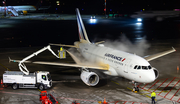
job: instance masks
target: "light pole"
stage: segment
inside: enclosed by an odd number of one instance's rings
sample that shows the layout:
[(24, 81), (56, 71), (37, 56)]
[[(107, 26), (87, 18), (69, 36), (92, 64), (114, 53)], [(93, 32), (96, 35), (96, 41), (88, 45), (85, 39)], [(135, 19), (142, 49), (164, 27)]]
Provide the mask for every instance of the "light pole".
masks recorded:
[(7, 10), (6, 5), (6, 0), (3, 1), (4, 9), (4, 15), (6, 18), (6, 8)]
[(105, 14), (105, 18), (106, 16), (106, 0), (105, 1), (105, 10), (104, 8)]

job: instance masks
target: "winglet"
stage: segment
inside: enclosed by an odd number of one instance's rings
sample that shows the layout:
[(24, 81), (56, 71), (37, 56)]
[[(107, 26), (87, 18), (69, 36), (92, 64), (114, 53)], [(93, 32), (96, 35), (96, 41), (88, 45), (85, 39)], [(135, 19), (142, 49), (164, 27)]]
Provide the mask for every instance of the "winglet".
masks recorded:
[(173, 47), (171, 48), (175, 51), (177, 50)]

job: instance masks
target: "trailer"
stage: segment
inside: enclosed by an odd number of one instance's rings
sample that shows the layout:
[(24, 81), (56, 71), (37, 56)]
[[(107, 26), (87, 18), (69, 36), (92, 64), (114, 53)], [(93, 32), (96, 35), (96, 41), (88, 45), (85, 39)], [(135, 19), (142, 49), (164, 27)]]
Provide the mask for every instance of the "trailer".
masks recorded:
[(37, 71), (33, 73), (30, 73), (27, 75), (20, 71), (5, 71), (5, 73), (3, 75), (3, 82), (4, 84), (8, 84), (12, 86), (12, 90), (13, 88), (14, 90), (20, 88), (37, 88), (41, 90), (47, 89), (51, 87), (52, 85), (52, 80), (49, 72), (45, 71)]

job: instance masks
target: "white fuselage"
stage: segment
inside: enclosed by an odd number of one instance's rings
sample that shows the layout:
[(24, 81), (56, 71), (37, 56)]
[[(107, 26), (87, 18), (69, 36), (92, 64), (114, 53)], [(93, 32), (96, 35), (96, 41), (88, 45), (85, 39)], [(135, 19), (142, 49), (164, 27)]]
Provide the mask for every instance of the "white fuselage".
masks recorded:
[[(107, 70), (111, 72), (110, 75), (117, 76), (121, 76), (126, 78), (130, 80), (142, 83), (148, 83), (153, 82), (156, 78), (153, 68), (147, 69), (146, 68), (151, 65), (143, 58), (134, 54), (132, 54), (125, 52), (117, 50), (103, 46), (89, 43), (80, 43), (79, 46), (80, 51), (84, 58), (91, 62), (101, 65), (107, 65), (109, 66), (109, 70)], [(139, 66), (141, 67), (140, 69), (136, 69), (135, 66)], [(142, 69), (142, 66), (148, 66), (144, 69)]]

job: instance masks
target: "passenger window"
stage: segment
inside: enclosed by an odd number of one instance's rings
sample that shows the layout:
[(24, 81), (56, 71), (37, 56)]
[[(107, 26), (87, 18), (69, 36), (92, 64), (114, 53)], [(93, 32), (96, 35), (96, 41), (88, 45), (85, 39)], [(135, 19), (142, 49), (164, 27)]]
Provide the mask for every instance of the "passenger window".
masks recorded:
[(135, 70), (137, 68), (137, 64), (134, 68)]
[(46, 76), (44, 75), (42, 75), (42, 79), (46, 80)]
[(141, 65), (140, 67), (139, 65), (137, 69), (141, 69)]

